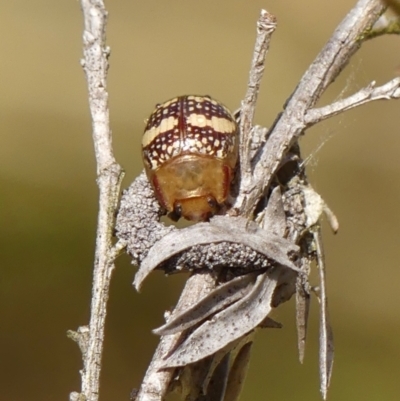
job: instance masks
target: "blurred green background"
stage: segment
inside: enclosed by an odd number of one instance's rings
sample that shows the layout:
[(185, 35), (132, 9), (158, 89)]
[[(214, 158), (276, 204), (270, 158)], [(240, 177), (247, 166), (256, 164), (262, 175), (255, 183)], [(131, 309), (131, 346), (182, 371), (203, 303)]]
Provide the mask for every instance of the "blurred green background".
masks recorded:
[[(77, 346), (65, 336), (66, 331), (88, 322), (97, 204), (97, 189), (85, 77), (80, 67), (82, 19), (78, 0), (2, 1), (0, 16), (0, 79), (1, 267), (0, 290), (0, 401), (67, 400), (69, 392), (80, 388), (81, 357)], [(307, 67), (354, 2), (350, 1), (208, 0), (149, 0), (143, 1), (109, 0), (108, 44), (112, 47), (109, 83), (111, 119), (116, 157), (126, 170), (125, 188), (141, 170), (140, 140), (145, 120), (156, 103), (181, 94), (210, 94), (235, 110), (245, 92), (255, 35), (255, 24), (262, 7), (277, 15), (278, 27), (271, 45), (256, 118), (257, 124), (270, 125)], [(375, 102), (313, 128), (301, 142), (304, 156), (311, 155), (308, 171), (312, 182), (340, 219), (340, 232), (335, 236), (324, 226), (331, 318), (335, 335), (336, 355), (329, 399), (333, 401), (354, 400), (400, 400), (399, 227), (400, 171), (399, 102)], [(136, 269), (126, 256), (120, 258), (113, 280), (107, 322), (101, 400), (128, 400), (130, 390), (139, 384), (158, 340), (150, 331), (163, 322), (163, 311), (175, 304), (185, 277), (169, 277), (155, 272), (137, 295), (131, 284)], [(242, 400), (319, 400), (317, 343), (318, 307), (314, 298), (305, 364), (297, 362), (293, 301), (276, 310), (273, 317), (284, 324), (284, 329), (259, 332)], [(321, 104), (354, 92), (374, 80), (381, 84), (397, 75), (400, 62), (399, 37), (385, 37), (366, 43), (322, 100)]]

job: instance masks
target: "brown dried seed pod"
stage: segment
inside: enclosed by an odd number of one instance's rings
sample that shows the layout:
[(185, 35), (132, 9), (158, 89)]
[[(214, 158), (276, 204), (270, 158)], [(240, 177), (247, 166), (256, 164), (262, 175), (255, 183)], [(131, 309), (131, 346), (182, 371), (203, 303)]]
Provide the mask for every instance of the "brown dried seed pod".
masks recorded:
[(192, 95), (177, 97), (157, 106), (149, 118), (142, 139), (142, 151), (145, 168), (148, 177), (154, 188), (156, 196), (163, 207), (170, 213), (170, 217), (177, 220), (182, 216), (188, 220), (203, 221), (208, 219), (217, 212), (220, 205), (224, 203), (228, 195), (233, 173), (238, 157), (238, 126), (230, 111), (223, 105), (208, 96), (199, 96)]

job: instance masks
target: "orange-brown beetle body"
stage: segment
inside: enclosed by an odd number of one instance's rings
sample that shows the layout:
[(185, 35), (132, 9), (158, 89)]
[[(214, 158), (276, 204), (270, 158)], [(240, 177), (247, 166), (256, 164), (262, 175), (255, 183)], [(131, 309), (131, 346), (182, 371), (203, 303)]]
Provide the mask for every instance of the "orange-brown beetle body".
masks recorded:
[(143, 158), (147, 175), (154, 188), (156, 196), (164, 208), (176, 219), (182, 216), (189, 220), (200, 221), (208, 219), (217, 212), (219, 205), (223, 204), (227, 197), (233, 176), (233, 172), (238, 156), (238, 129), (235, 119), (225, 106), (207, 96), (182, 96), (170, 100), (156, 107), (148, 120), (142, 140)]

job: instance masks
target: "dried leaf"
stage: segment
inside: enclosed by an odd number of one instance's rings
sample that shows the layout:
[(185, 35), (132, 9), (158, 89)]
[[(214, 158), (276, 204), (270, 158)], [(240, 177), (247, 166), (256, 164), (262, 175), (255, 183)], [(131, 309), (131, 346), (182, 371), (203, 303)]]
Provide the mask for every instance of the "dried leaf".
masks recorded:
[[(147, 256), (143, 261), (135, 277), (134, 284), (138, 291), (144, 279), (155, 269), (161, 264), (167, 261), (174, 256), (194, 246), (224, 242), (241, 244), (257, 252), (272, 261), (298, 272), (299, 270), (289, 258), (288, 253), (298, 252), (299, 248), (291, 242), (269, 231), (262, 229), (255, 223), (240, 217), (215, 216), (210, 223), (199, 223), (193, 226), (167, 234), (152, 247)], [(227, 266), (233, 260), (231, 255), (226, 261)]]
[(229, 375), (230, 359), (230, 353), (226, 353), (220, 362), (215, 369), (212, 377), (209, 383), (206, 391), (207, 399), (215, 401), (223, 401), (225, 397), (226, 388)]
[(207, 321), (191, 333), (187, 339), (174, 350), (172, 354), (167, 356), (166, 360), (159, 365), (159, 368), (167, 368), (181, 366), (198, 361), (221, 350), (225, 347), (257, 327), (268, 315), (272, 309), (271, 302), (280, 275), (282, 270), (279, 266), (268, 272), (258, 276), (252, 291), (240, 300), (222, 311), (214, 315), (212, 319)]
[(241, 347), (235, 358), (229, 373), (228, 383), (227, 383), (225, 396), (224, 401), (238, 401), (244, 382), (250, 358), (251, 350), (253, 343), (251, 341), (246, 343), (243, 347)]
[(267, 229), (278, 236), (283, 237), (285, 233), (286, 229), (286, 218), (282, 200), (282, 195), (281, 190), (279, 186), (275, 187), (270, 196), (265, 212), (261, 214), (261, 218), (257, 221), (259, 225), (265, 229)]
[(326, 399), (331, 376), (334, 356), (333, 334), (329, 320), (328, 309), (328, 303), (326, 291), (325, 262), (325, 257), (323, 249), (320, 227), (317, 227), (313, 234), (317, 253), (317, 260), (320, 282), (319, 294), (320, 308), (320, 332), (319, 336), (320, 346), (319, 357), (320, 379), (320, 390), (324, 399)]
[(221, 285), (201, 299), (194, 305), (176, 314), (173, 313), (169, 318), (167, 323), (152, 332), (158, 335), (167, 335), (176, 333), (181, 331), (186, 330), (211, 315), (219, 311), (225, 307), (242, 298), (251, 290), (251, 287), (256, 278), (255, 274), (247, 274), (233, 279), (226, 283)]

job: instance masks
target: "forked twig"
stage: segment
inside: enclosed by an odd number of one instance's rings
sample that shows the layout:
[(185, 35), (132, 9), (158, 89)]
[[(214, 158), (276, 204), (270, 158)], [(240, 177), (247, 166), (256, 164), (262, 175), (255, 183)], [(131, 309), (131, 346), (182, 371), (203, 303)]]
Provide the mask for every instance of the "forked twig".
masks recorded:
[(394, 78), (394, 79), (379, 87), (375, 87), (375, 82), (373, 82), (368, 86), (362, 89), (356, 93), (344, 99), (339, 100), (329, 105), (322, 107), (308, 110), (305, 115), (305, 124), (309, 127), (326, 119), (334, 116), (351, 109), (372, 101), (379, 100), (400, 99), (400, 78)]
[(307, 129), (306, 114), (316, 103), (326, 89), (334, 80), (348, 62), (351, 57), (361, 46), (363, 34), (370, 29), (386, 7), (378, 0), (359, 0), (355, 6), (347, 15), (339, 25), (328, 42), (305, 73), (288, 101), (284, 110), (272, 128), (267, 141), (261, 152), (254, 169), (253, 178), (248, 187), (244, 187), (234, 204), (234, 208), (245, 215), (250, 216), (263, 192), (269, 185), (285, 154), (294, 142)]

